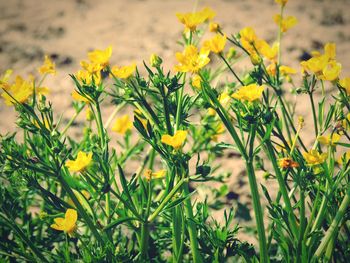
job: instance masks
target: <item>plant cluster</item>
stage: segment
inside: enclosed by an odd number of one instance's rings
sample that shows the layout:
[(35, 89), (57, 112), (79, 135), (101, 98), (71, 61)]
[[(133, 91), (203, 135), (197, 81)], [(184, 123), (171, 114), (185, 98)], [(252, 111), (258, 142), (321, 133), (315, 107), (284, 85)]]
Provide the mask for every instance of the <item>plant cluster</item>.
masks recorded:
[[(271, 45), (257, 35), (253, 28), (247, 27), (230, 36), (214, 21), (215, 13), (210, 7), (194, 12), (177, 14), (178, 19), (184, 26), (181, 43), (183, 51), (176, 53), (177, 63), (172, 71), (164, 72), (162, 58), (152, 53), (149, 62), (144, 62), (145, 74), (141, 74), (135, 63), (124, 66), (110, 66), (112, 47), (88, 52), (88, 60), (80, 62), (82, 69), (71, 75), (75, 88), (72, 94), (75, 113), (67, 123), (55, 114), (52, 105), (47, 98), (50, 89), (43, 85), (45, 78), (56, 73), (55, 65), (48, 56), (39, 70), (40, 78), (11, 77), (12, 71), (8, 70), (1, 76), (0, 83), (5, 104), (13, 107), (17, 114), (18, 133), (0, 135), (0, 236), (0, 257), (7, 262), (275, 262), (346, 262), (350, 254), (349, 244), (350, 162), (349, 140), (350, 118), (350, 78), (340, 79), (341, 66), (336, 60), (336, 44), (327, 42), (322, 53), (314, 50), (310, 59), (301, 63), (300, 85), (292, 77), (298, 71), (281, 63), (281, 47), (284, 34), (298, 22), (295, 17), (285, 15), (286, 0), (276, 0), (281, 12), (273, 18), (277, 25), (277, 41)], [(236, 237), (240, 229), (234, 218), (234, 209), (223, 205), (219, 200), (225, 195), (225, 185), (231, 175), (220, 172), (217, 161), (218, 157), (228, 150), (237, 152), (244, 163), (252, 200), (257, 241), (256, 246)], [(296, 116), (296, 106), (289, 97), (309, 96), (310, 116)], [(86, 118), (81, 139), (69, 135), (69, 129), (85, 109)], [(258, 185), (256, 175), (258, 171), (263, 171), (266, 180), (275, 181), (278, 186), (276, 197), (272, 198), (268, 186)], [(300, 134), (305, 124), (314, 126), (313, 145), (308, 145)], [(207, 184), (215, 197), (199, 200), (196, 189)], [(115, 109), (107, 120), (103, 120), (102, 107), (112, 102)], [(249, 60), (251, 66), (243, 72), (236, 72), (237, 65), (243, 60)], [(213, 38), (201, 41), (207, 29), (213, 33)], [(221, 209), (221, 220), (212, 216), (212, 211)], [(128, 168), (131, 163), (137, 166), (133, 171)], [(267, 209), (265, 214), (262, 206), (262, 199)], [(215, 56), (219, 63), (210, 63)], [(124, 107), (129, 114), (120, 114)]]

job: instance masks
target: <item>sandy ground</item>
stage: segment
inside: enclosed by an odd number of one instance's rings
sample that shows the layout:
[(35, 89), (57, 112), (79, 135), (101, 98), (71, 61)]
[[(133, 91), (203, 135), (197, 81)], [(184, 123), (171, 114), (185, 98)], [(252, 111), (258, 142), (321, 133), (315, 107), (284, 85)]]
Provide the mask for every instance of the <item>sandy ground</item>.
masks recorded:
[[(135, 61), (140, 67), (143, 60), (148, 60), (150, 53), (157, 53), (163, 57), (165, 67), (171, 69), (175, 63), (175, 52), (182, 49), (176, 42), (180, 38), (183, 27), (177, 21), (175, 12), (187, 12), (193, 10), (196, 1), (180, 0), (102, 0), (98, 2), (90, 0), (10, 0), (12, 1), (0, 0), (0, 74), (10, 67), (18, 74), (37, 74), (36, 69), (42, 62), (44, 54), (51, 56), (56, 64), (58, 72), (55, 77), (50, 77), (44, 82), (52, 90), (48, 98), (52, 101), (57, 114), (63, 113), (66, 121), (73, 113), (70, 95), (74, 87), (68, 74), (79, 70), (79, 61), (85, 59), (88, 51), (98, 48), (102, 49), (110, 45), (114, 46), (111, 64), (124, 65)], [(321, 49), (326, 42), (332, 41), (337, 43), (337, 58), (343, 67), (342, 77), (350, 76), (350, 18), (347, 13), (350, 8), (350, 0), (323, 1), (319, 0), (290, 0), (287, 6), (286, 14), (296, 16), (299, 21), (298, 25), (287, 33), (283, 40), (283, 54), (282, 61), (287, 65), (299, 68), (300, 59), (306, 51)], [(275, 39), (277, 28), (272, 19), (272, 15), (279, 12), (279, 6), (272, 0), (246, 0), (207, 0), (198, 2), (198, 7), (211, 6), (218, 14), (214, 20), (220, 23), (227, 34), (235, 33), (245, 26), (251, 26), (255, 28), (258, 35), (271, 43)], [(250, 206), (249, 190), (243, 167), (239, 165), (232, 171), (232, 165), (238, 159), (225, 154), (223, 167), (233, 172), (233, 179), (229, 183), (232, 198)], [(15, 130), (15, 115), (12, 107), (7, 107), (0, 101), (0, 134)], [(304, 115), (311, 111), (302, 103), (306, 98), (302, 96), (297, 99), (301, 101), (298, 111)], [(303, 132), (306, 137), (312, 130), (312, 124), (307, 124)], [(106, 117), (113, 109), (110, 105), (104, 109)], [(79, 136), (80, 130), (75, 128), (75, 135)]]

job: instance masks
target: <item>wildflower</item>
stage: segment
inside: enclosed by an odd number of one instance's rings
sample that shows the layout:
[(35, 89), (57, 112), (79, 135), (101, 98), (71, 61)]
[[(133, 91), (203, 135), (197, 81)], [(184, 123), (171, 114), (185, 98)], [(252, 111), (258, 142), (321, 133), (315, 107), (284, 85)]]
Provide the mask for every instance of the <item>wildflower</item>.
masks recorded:
[(322, 73), (321, 79), (328, 80), (328, 81), (332, 81), (337, 79), (340, 73), (341, 69), (341, 64), (336, 62), (337, 61), (333, 60), (329, 62), (328, 62), (326, 66), (323, 68)]
[(40, 68), (39, 66), (38, 70), (40, 74), (56, 74), (55, 65), (47, 55), (45, 55), (44, 63)]
[(178, 130), (173, 136), (166, 134), (167, 135), (162, 135), (161, 140), (162, 143), (172, 146), (173, 148), (177, 150), (181, 148), (185, 140), (186, 140), (187, 132), (186, 130)]
[(163, 61), (162, 60), (159, 56), (153, 53), (152, 55), (151, 53), (150, 60), (150, 65), (153, 67), (157, 67), (161, 65)]
[(100, 72), (103, 68), (100, 64), (96, 63), (90, 63), (86, 61), (81, 61), (80, 64), (85, 71), (91, 74), (94, 74)]
[(90, 103), (90, 100), (87, 98), (81, 95), (75, 90), (71, 93), (73, 99), (77, 101), (88, 103)]
[(9, 69), (5, 71), (4, 76), (3, 74), (0, 78), (0, 88), (7, 89), (8, 89), (10, 85), (9, 84), (8, 82), (11, 75), (13, 71), (10, 69)]
[(336, 62), (335, 58), (336, 54), (336, 45), (333, 43), (327, 43), (324, 47), (324, 54), (318, 53), (320, 52), (314, 53), (313, 57), (306, 61), (301, 61), (302, 70), (308, 72), (314, 73), (317, 77), (319, 79), (331, 81), (338, 79), (341, 69), (341, 63)]
[(113, 47), (109, 46), (104, 50), (98, 50), (98, 49), (88, 53), (88, 57), (91, 63), (93, 64), (97, 64), (104, 68), (109, 65), (109, 60), (112, 54), (112, 48)]
[(233, 94), (232, 95), (233, 98), (243, 101), (253, 102), (260, 99), (264, 90), (264, 88), (263, 86), (259, 86), (255, 84), (251, 84), (247, 86), (243, 86), (237, 91)]
[(296, 25), (298, 21), (295, 16), (287, 16), (286, 18), (282, 18), (281, 15), (277, 14), (273, 17), (273, 18), (276, 24), (280, 26), (282, 32), (287, 32), (288, 30)]
[(166, 170), (160, 170), (156, 172), (152, 172), (152, 170), (148, 169), (147, 169), (144, 174), (145, 177), (147, 181), (150, 181), (152, 179), (159, 179), (164, 178), (166, 174)]
[(316, 150), (311, 150), (308, 152), (303, 153), (303, 156), (306, 161), (309, 165), (318, 165), (324, 163), (327, 158), (328, 153), (320, 153)]
[[(5, 99), (5, 104), (9, 106), (13, 105), (16, 101), (20, 103), (25, 103), (34, 93), (34, 78), (32, 77), (31, 76), (29, 81), (24, 80), (21, 76), (17, 76), (14, 83), (11, 85), (7, 84), (6, 87), (7, 85), (6, 91), (11, 94), (11, 96), (5, 92), (3, 92), (1, 96)], [(37, 87), (36, 90), (36, 94), (39, 95), (48, 93), (49, 90), (45, 87)]]
[(325, 136), (319, 136), (317, 137), (317, 141), (324, 145), (328, 145), (333, 146), (340, 140), (341, 136), (339, 134), (335, 133)]
[(349, 97), (350, 95), (350, 77), (345, 77), (347, 78), (344, 78), (340, 80), (339, 81), (339, 85), (344, 89), (345, 89), (346, 92)]
[(246, 27), (241, 30), (240, 31), (240, 35), (241, 41), (243, 40), (248, 42), (250, 44), (254, 43), (258, 38), (257, 37), (253, 28), (250, 27)]
[(209, 28), (210, 32), (214, 32), (215, 33), (219, 31), (220, 29), (220, 25), (217, 23), (212, 22), (209, 24)]
[(113, 127), (112, 126), (112, 131), (114, 131), (118, 133), (124, 135), (129, 129), (130, 131), (133, 126), (133, 125), (128, 115), (125, 115), (117, 119), (116, 120), (116, 121)]
[(276, 3), (282, 5), (280, 6), (285, 6), (287, 4), (288, 0), (275, 0)]
[(276, 63), (272, 63), (266, 67), (266, 70), (269, 75), (274, 76), (276, 75), (277, 69)]
[(90, 164), (92, 160), (92, 152), (87, 153), (80, 151), (79, 151), (75, 160), (67, 160), (66, 163), (66, 167), (68, 167), (69, 171), (74, 172), (81, 172), (85, 170)]
[(189, 72), (196, 73), (202, 68), (209, 63), (210, 59), (208, 58), (209, 52), (210, 51), (202, 49), (199, 53), (197, 47), (196, 47), (192, 45), (188, 45), (183, 52), (184, 53), (177, 52), (176, 54), (176, 58), (179, 63), (179, 64), (175, 66), (175, 70), (179, 72)]
[(250, 59), (253, 65), (260, 65), (262, 63), (262, 59), (259, 54), (258, 55), (255, 51), (251, 53), (250, 54)]
[(202, 80), (200, 76), (196, 74), (192, 77), (192, 78), (191, 82), (192, 86), (198, 89), (201, 89), (201, 84)]
[(112, 67), (111, 71), (114, 76), (119, 78), (122, 79), (127, 79), (131, 76), (132, 76), (136, 69), (136, 65), (134, 62), (133, 64), (125, 66), (120, 67), (116, 66)]
[(287, 76), (291, 74), (295, 74), (297, 73), (297, 69), (296, 71), (295, 69), (288, 66), (282, 65), (279, 67), (279, 71), (281, 75)]
[(185, 31), (189, 30), (193, 32), (196, 31), (197, 26), (207, 21), (212, 19), (215, 15), (215, 13), (212, 9), (208, 8), (204, 8), (203, 10), (197, 12), (191, 13), (177, 13), (176, 15), (178, 19), (181, 23), (185, 25)]
[(227, 106), (227, 105), (229, 102), (231, 98), (227, 92), (224, 92), (220, 94), (218, 98), (218, 102), (219, 101), (221, 105), (226, 106)]
[(80, 81), (87, 85), (91, 85), (93, 82), (95, 85), (99, 85), (101, 82), (101, 71), (91, 72), (87, 70), (79, 70), (76, 74), (76, 78)]
[(295, 168), (299, 167), (299, 164), (296, 162), (291, 159), (293, 158), (287, 157), (279, 159), (278, 163), (280, 167), (280, 168), (285, 169), (291, 168)]
[(334, 43), (326, 43), (324, 47), (325, 54), (328, 58), (329, 59), (335, 59), (336, 55), (336, 44)]
[(258, 42), (260, 43), (259, 44), (257, 48), (262, 55), (268, 59), (272, 61), (276, 59), (277, 54), (278, 50), (278, 46), (277, 43), (273, 44), (273, 46), (270, 46), (266, 41), (262, 40)]
[(77, 211), (73, 209), (67, 209), (66, 213), (64, 218), (59, 217), (54, 219), (54, 221), (55, 223), (51, 225), (51, 229), (52, 228), (59, 231), (63, 231), (71, 236), (75, 231), (77, 227), (76, 225), (77, 219), (78, 218)]
[(227, 39), (226, 35), (216, 34), (213, 38), (204, 42), (203, 47), (203, 48), (208, 50), (217, 54), (221, 53), (224, 49), (226, 44)]

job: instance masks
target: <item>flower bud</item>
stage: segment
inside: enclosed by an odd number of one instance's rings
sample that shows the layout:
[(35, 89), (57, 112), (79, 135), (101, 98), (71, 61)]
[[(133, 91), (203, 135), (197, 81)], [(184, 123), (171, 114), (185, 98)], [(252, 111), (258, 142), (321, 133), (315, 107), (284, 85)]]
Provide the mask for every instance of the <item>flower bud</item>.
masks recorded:
[(260, 65), (262, 62), (262, 60), (260, 56), (256, 53), (252, 53), (250, 56), (250, 59), (253, 65)]
[(151, 53), (150, 60), (150, 65), (153, 67), (159, 67), (162, 63), (163, 62), (161, 58), (157, 55), (153, 53), (152, 55)]

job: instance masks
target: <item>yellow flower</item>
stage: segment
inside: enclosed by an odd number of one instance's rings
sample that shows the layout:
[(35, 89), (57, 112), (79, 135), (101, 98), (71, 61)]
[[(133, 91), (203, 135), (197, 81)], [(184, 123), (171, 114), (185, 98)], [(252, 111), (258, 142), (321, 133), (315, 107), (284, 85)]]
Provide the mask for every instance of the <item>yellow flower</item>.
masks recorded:
[(259, 54), (258, 54), (254, 51), (250, 53), (250, 59), (253, 65), (258, 65), (262, 63), (262, 59)]
[(339, 81), (339, 85), (346, 90), (347, 95), (350, 96), (350, 77), (345, 77), (347, 78), (342, 79)]
[(79, 151), (76, 159), (74, 160), (67, 160), (66, 163), (66, 167), (68, 167), (69, 171), (74, 172), (80, 172), (85, 170), (90, 164), (92, 160), (92, 152), (87, 153), (80, 151)]
[(74, 90), (71, 95), (72, 95), (72, 98), (77, 101), (88, 103), (90, 103), (90, 100), (85, 97), (81, 95), (75, 90)]
[(40, 67), (38, 69), (39, 73), (42, 74), (56, 74), (55, 65), (47, 55), (45, 55), (45, 57), (44, 64)]
[(198, 48), (192, 45), (188, 45), (183, 52), (184, 53), (178, 52), (176, 54), (176, 58), (179, 63), (179, 64), (175, 66), (175, 71), (182, 72), (189, 72), (196, 73), (202, 68), (209, 63), (210, 59), (208, 57), (209, 53), (208, 50), (206, 50), (202, 49), (198, 54)]
[(253, 102), (260, 99), (264, 90), (264, 88), (263, 86), (259, 86), (255, 84), (251, 84), (247, 86), (243, 86), (237, 91), (233, 94), (232, 95), (233, 98), (243, 101)]
[(310, 58), (310, 59), (306, 61), (302, 61), (301, 64), (302, 68), (306, 71), (310, 71), (316, 74), (320, 73), (327, 65), (328, 61), (328, 57), (324, 55), (320, 55), (320, 56)]
[(159, 179), (164, 178), (166, 174), (166, 170), (160, 170), (156, 172), (152, 172), (152, 170), (148, 169), (146, 171), (145, 169), (144, 175), (147, 181), (150, 181), (152, 179)]
[(4, 76), (3, 74), (0, 78), (0, 88), (7, 89), (11, 86), (9, 84), (8, 82), (13, 71), (14, 70), (9, 69), (5, 71)]
[(196, 75), (193, 76), (191, 82), (192, 86), (198, 89), (201, 89), (201, 84), (202, 80), (200, 76), (196, 74)]
[(111, 70), (114, 76), (117, 77), (121, 79), (127, 79), (131, 76), (132, 76), (136, 69), (136, 65), (134, 62), (133, 64), (121, 67), (114, 66)]
[(259, 40), (259, 45), (257, 48), (260, 53), (265, 57), (270, 60), (275, 60), (278, 52), (278, 47), (277, 43), (274, 43), (272, 47), (266, 42), (267, 41), (262, 40), (260, 42)]
[(299, 167), (299, 164), (296, 162), (291, 159), (293, 158), (287, 157), (283, 158), (282, 158), (278, 160), (278, 164), (280, 168), (285, 169), (291, 168), (295, 168)]
[(85, 71), (91, 74), (99, 73), (103, 68), (100, 64), (96, 63), (90, 63), (86, 61), (81, 61), (80, 64)]
[(196, 30), (197, 26), (203, 23), (208, 20), (210, 20), (215, 16), (215, 12), (209, 8), (205, 8), (202, 10), (197, 12), (191, 13), (177, 13), (176, 15), (178, 19), (181, 23), (185, 25), (185, 31), (189, 30), (192, 31), (192, 32)]
[(242, 29), (239, 34), (240, 34), (241, 40), (242, 42), (242, 40), (246, 41), (251, 44), (252, 43), (254, 43), (257, 39), (257, 37), (255, 32), (253, 28), (249, 27), (246, 27)]
[(227, 39), (226, 35), (216, 34), (213, 38), (204, 42), (203, 47), (203, 48), (208, 50), (217, 54), (221, 53), (224, 49), (226, 44)]
[(76, 223), (78, 218), (77, 211), (73, 209), (67, 209), (66, 213), (64, 218), (59, 217), (54, 219), (54, 221), (55, 223), (51, 225), (51, 229), (52, 228), (59, 231), (63, 231), (71, 236), (75, 231), (77, 227)]
[[(10, 92), (11, 96), (5, 92), (3, 92), (1, 96), (5, 99), (5, 104), (9, 106), (13, 105), (16, 99), (19, 103), (24, 103), (33, 95), (34, 91), (34, 78), (31, 76), (29, 81), (24, 80), (21, 76), (17, 76), (14, 83), (12, 85), (8, 85), (5, 91)], [(45, 94), (49, 92), (48, 88), (44, 87), (37, 87), (35, 93), (36, 91), (36, 95), (38, 95)]]
[(272, 63), (266, 67), (266, 70), (269, 75), (274, 76), (275, 76), (277, 71), (276, 64), (277, 63)]
[(326, 43), (324, 47), (325, 55), (330, 59), (335, 59), (336, 55), (336, 44), (334, 43)]
[(280, 74), (286, 76), (292, 74), (296, 74), (297, 72), (298, 71), (293, 68), (283, 65), (282, 64), (279, 68)]
[(336, 142), (337, 143), (340, 140), (341, 136), (339, 134), (335, 133), (333, 133), (333, 134), (325, 136), (319, 136), (317, 137), (317, 141), (324, 145), (329, 145), (334, 146)]
[(86, 70), (79, 70), (76, 74), (76, 78), (80, 81), (87, 85), (91, 85), (93, 82), (95, 85), (99, 85), (101, 82), (101, 72), (99, 71), (94, 72), (90, 72)]
[(276, 3), (281, 5), (284, 6), (287, 4), (288, 0), (275, 0)]
[(180, 149), (185, 141), (186, 140), (187, 132), (186, 130), (178, 130), (173, 136), (166, 134), (167, 135), (162, 135), (161, 140), (162, 143), (172, 146), (175, 149)]
[(98, 50), (98, 49), (88, 53), (88, 57), (91, 63), (93, 64), (97, 64), (101, 65), (102, 68), (105, 68), (108, 64), (109, 66), (109, 60), (112, 54), (112, 48), (113, 47), (109, 46), (104, 50)]
[(327, 158), (327, 153), (320, 153), (316, 150), (311, 150), (308, 152), (304, 152), (303, 155), (304, 158), (309, 165), (318, 165), (324, 163)]
[(231, 98), (227, 92), (224, 92), (220, 94), (218, 98), (219, 101), (221, 105), (225, 106), (223, 107), (227, 106), (227, 105), (229, 102)]
[(221, 26), (217, 23), (212, 22), (209, 24), (209, 28), (210, 32), (214, 32), (215, 33), (219, 31), (220, 27)]
[(296, 17), (294, 16), (288, 16), (284, 18), (280, 17), (282, 16), (278, 14), (275, 14), (273, 18), (276, 24), (280, 26), (281, 26), (281, 31), (283, 32), (287, 32), (288, 30), (296, 25), (298, 21)]
[(124, 135), (129, 129), (130, 131), (133, 126), (133, 123), (131, 122), (129, 116), (127, 115), (125, 115), (117, 119), (116, 120), (116, 121), (113, 127), (112, 126), (112, 131), (114, 131), (118, 133)]
[(326, 66), (327, 67), (324, 67), (322, 71), (322, 75), (320, 78), (325, 80), (332, 81), (337, 79), (341, 71), (341, 64), (336, 62), (337, 61), (333, 60), (329, 62), (328, 62)]

